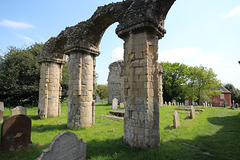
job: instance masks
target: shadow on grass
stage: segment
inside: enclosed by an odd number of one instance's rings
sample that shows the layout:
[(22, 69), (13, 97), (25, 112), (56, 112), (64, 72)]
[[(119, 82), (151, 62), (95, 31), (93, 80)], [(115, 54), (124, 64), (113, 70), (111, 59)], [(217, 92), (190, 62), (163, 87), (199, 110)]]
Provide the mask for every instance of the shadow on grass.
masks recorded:
[(52, 125), (48, 124), (47, 125), (45, 124), (43, 125), (38, 125), (32, 126), (32, 132), (44, 132), (58, 130), (64, 130), (62, 131), (66, 130), (70, 130), (67, 128), (67, 124)]

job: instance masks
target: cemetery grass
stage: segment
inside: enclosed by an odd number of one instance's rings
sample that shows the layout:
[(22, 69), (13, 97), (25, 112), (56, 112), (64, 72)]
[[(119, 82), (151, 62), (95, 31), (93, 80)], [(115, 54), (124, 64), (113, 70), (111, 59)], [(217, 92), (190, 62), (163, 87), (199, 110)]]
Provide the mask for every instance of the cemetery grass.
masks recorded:
[[(173, 124), (173, 112), (171, 112), (175, 107), (167, 106), (160, 108), (160, 127), (161, 147), (154, 149), (148, 149), (148, 150), (132, 148), (123, 142), (123, 121), (114, 121), (100, 116), (103, 115), (110, 115), (111, 106), (104, 103), (96, 103), (96, 125), (89, 128), (74, 129), (72, 130), (67, 128), (67, 105), (65, 101), (62, 105), (62, 115), (58, 117), (45, 119), (37, 119), (37, 107), (28, 108), (27, 112), (32, 121), (32, 125), (31, 140), (34, 145), (28, 149), (11, 153), (12, 154), (1, 155), (0, 160), (30, 160), (35, 159), (40, 156), (42, 149), (48, 148), (53, 138), (59, 133), (66, 130), (73, 132), (87, 142), (87, 159), (96, 160), (113, 160), (111, 159), (120, 160), (158, 160), (179, 159), (183, 160), (198, 159), (214, 159), (218, 160), (225, 159), (240, 159), (240, 109), (233, 110), (228, 108), (205, 108), (205, 111), (196, 115), (196, 119), (192, 120), (187, 113), (179, 113), (180, 119), (180, 126), (178, 129), (174, 129), (170, 126)], [(4, 118), (5, 120), (10, 114), (10, 109), (6, 108), (5, 107)]]

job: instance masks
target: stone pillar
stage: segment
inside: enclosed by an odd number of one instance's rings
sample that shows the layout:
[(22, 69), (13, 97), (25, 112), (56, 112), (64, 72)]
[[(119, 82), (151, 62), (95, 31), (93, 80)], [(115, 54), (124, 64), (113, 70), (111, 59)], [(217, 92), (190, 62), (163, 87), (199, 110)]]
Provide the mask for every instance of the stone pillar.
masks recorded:
[(131, 33), (126, 37), (124, 39), (125, 43), (124, 44), (124, 92), (126, 103), (126, 108), (124, 120), (124, 141), (128, 143), (130, 146), (144, 148), (152, 148), (160, 146), (159, 114), (159, 75), (158, 52), (158, 37), (156, 33), (152, 33), (146, 31), (139, 33)]
[(68, 99), (69, 97), (68, 106), (68, 119), (67, 124), (68, 128), (91, 127), (93, 122), (92, 117), (92, 110), (93, 90), (94, 76), (95, 56), (91, 54), (87, 54), (86, 52), (82, 51), (74, 51), (69, 54), (69, 84)]
[(40, 77), (39, 95), (38, 112), (39, 117), (43, 118), (44, 117), (45, 118), (53, 116), (53, 117), (61, 115), (61, 105), (60, 101), (61, 95), (61, 85), (60, 85), (62, 78), (62, 69), (63, 65), (62, 63), (46, 62), (41, 62)]

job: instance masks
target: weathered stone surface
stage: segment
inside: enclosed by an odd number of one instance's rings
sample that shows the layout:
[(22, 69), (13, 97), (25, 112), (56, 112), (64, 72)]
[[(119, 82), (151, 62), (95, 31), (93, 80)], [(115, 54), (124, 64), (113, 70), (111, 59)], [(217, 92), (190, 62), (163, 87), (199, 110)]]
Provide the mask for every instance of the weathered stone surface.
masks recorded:
[(120, 103), (120, 108), (124, 108), (125, 107), (124, 103)]
[(115, 98), (112, 100), (112, 109), (117, 109), (118, 107), (118, 100), (119, 99)]
[(117, 98), (119, 102), (120, 103), (124, 101), (124, 87), (123, 80), (124, 82), (124, 77), (122, 76), (123, 72), (124, 63), (123, 60), (119, 60), (119, 61), (114, 62), (109, 65), (108, 85), (108, 104), (112, 104), (112, 100), (115, 98)]
[(4, 103), (2, 102), (0, 102), (0, 123), (4, 122), (3, 121), (3, 117), (4, 107)]
[[(164, 21), (169, 10), (175, 0), (127, 0), (121, 2), (113, 3), (98, 8), (91, 18), (72, 27), (68, 27), (56, 37), (48, 40), (44, 46), (38, 60), (43, 65), (48, 62), (52, 62), (58, 64), (64, 63), (64, 58), (65, 54), (69, 55), (69, 85), (68, 120), (67, 124), (68, 128), (88, 127), (92, 125), (92, 105), (93, 85), (95, 74), (96, 56), (99, 55), (99, 45), (102, 37), (106, 29), (115, 22), (118, 22), (119, 24), (116, 30), (117, 35), (124, 40), (124, 66), (123, 77), (124, 99), (126, 102), (126, 111), (124, 123), (124, 141), (130, 145), (135, 147), (148, 148), (158, 147), (160, 145), (159, 120), (159, 103), (161, 104), (159, 96), (161, 94), (159, 90), (160, 86), (159, 74), (160, 70), (158, 62), (158, 40), (164, 36), (165, 32), (164, 25)], [(44, 106), (44, 111), (40, 110), (41, 114), (45, 115), (48, 108), (48, 104), (55, 104), (58, 102), (47, 97), (51, 92), (48, 88), (48, 82), (52, 80), (46, 77), (46, 80), (40, 80), (40, 85), (45, 86), (43, 98), (39, 100), (40, 105)], [(58, 81), (53, 81), (50, 83), (59, 84)], [(40, 74), (47, 75), (47, 72)]]
[(93, 100), (92, 103), (92, 125), (95, 125), (95, 100)]
[(102, 102), (101, 101), (99, 94), (98, 96), (97, 94), (95, 102), (98, 103)]
[(49, 148), (43, 150), (41, 155), (36, 159), (39, 160), (86, 160), (86, 150), (87, 144), (81, 138), (77, 138), (77, 136), (73, 133), (68, 131), (64, 131), (64, 132), (59, 133), (52, 141), (49, 147)]
[(19, 114), (22, 114), (27, 115), (27, 109), (26, 108), (21, 106), (18, 106), (14, 108), (11, 110), (11, 116)]
[(125, 119), (123, 117), (119, 117), (106, 115), (101, 115), (101, 117), (103, 117), (113, 120), (121, 121)]
[(42, 118), (61, 116), (61, 105), (60, 101), (61, 97), (61, 85), (60, 85), (62, 78), (62, 70), (63, 64), (61, 64), (50, 62), (42, 62), (40, 70), (40, 75), (39, 94), (38, 112), (38, 116)]
[(14, 151), (20, 149), (28, 147), (32, 144), (31, 139), (31, 120), (28, 116), (21, 114), (20, 115), (16, 115), (8, 117), (3, 123), (2, 125), (1, 134), (1, 151), (4, 152)]
[(193, 106), (191, 106), (190, 115), (191, 119), (195, 119), (196, 117), (195, 110)]
[(174, 128), (178, 128), (180, 126), (180, 122), (178, 112), (176, 111), (174, 111), (173, 116), (173, 126)]

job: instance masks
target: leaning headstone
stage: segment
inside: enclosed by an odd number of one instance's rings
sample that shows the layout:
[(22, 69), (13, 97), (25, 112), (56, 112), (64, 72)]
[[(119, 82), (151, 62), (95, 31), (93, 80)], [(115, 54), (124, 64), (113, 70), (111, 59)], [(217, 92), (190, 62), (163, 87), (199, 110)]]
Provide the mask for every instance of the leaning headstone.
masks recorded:
[(180, 122), (178, 112), (176, 111), (174, 111), (173, 116), (173, 126), (174, 128), (178, 128), (180, 126)]
[(120, 103), (120, 108), (124, 108), (124, 103)]
[(118, 99), (114, 98), (112, 102), (112, 109), (117, 109), (118, 107)]
[(2, 102), (0, 102), (0, 123), (4, 122), (3, 121), (3, 117), (4, 107), (4, 103)]
[(19, 114), (21, 115), (16, 115), (8, 117), (3, 123), (2, 125), (1, 136), (1, 150), (2, 152), (6, 152), (13, 151), (29, 147), (32, 144), (31, 139), (31, 120), (27, 115)]
[(195, 119), (196, 116), (194, 107), (192, 106), (191, 105), (190, 115), (191, 119)]
[(37, 160), (86, 160), (86, 152), (87, 144), (82, 139), (77, 137), (74, 133), (68, 131), (64, 131), (55, 136), (50, 145), (49, 148), (43, 150), (40, 156), (40, 157), (37, 158)]
[(98, 103), (102, 102), (101, 101), (99, 94), (98, 96), (97, 94), (95, 102)]
[(14, 108), (11, 110), (11, 116), (21, 114), (23, 114), (27, 115), (27, 109), (26, 108), (21, 106), (18, 106)]

